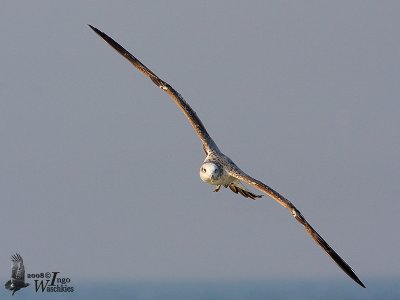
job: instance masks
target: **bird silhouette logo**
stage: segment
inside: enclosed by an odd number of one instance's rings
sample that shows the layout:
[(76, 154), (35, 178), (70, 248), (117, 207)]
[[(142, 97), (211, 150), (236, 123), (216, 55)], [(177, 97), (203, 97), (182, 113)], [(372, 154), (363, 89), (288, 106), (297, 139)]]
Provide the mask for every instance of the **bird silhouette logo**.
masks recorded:
[(19, 253), (15, 253), (17, 254), (11, 256), (12, 266), (11, 277), (12, 278), (5, 283), (5, 288), (11, 291), (12, 291), (12, 295), (14, 295), (14, 293), (22, 288), (29, 286), (29, 283), (25, 283), (25, 268), (23, 262), (23, 260)]

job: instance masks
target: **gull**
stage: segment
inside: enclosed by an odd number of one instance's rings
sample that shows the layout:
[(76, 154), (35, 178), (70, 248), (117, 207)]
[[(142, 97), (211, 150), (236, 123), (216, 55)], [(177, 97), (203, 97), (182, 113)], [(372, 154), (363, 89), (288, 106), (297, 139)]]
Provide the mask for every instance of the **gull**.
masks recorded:
[(287, 199), (267, 185), (243, 172), (229, 157), (222, 153), (208, 133), (205, 127), (195, 112), (180, 94), (171, 86), (166, 82), (161, 79), (135, 57), (109, 36), (91, 25), (87, 25), (142, 73), (151, 79), (153, 83), (166, 92), (185, 115), (201, 140), (206, 157), (200, 168), (200, 177), (202, 181), (215, 186), (214, 192), (218, 192), (222, 186), (226, 188), (228, 187), (235, 193), (254, 200), (263, 196), (257, 195), (248, 190), (243, 183), (247, 184), (271, 197), (290, 212), (295, 219), (303, 226), (307, 232), (313, 239), (335, 262), (348, 276), (361, 286), (365, 288), (365, 286), (350, 267), (329, 245), (316, 231), (307, 221), (300, 211)]
[(14, 293), (22, 288), (29, 286), (29, 283), (25, 283), (25, 270), (22, 257), (17, 253), (14, 256), (13, 254), (11, 258), (12, 264), (12, 270), (11, 279), (6, 282), (5, 284), (5, 288), (12, 291), (12, 295), (14, 295)]

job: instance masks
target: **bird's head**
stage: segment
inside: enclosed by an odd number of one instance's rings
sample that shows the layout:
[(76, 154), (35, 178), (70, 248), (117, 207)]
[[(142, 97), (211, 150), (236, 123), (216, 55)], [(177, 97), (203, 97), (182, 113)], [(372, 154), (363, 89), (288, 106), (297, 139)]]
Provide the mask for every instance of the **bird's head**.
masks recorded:
[(224, 180), (224, 171), (223, 167), (219, 164), (214, 162), (205, 162), (201, 165), (200, 170), (200, 177), (202, 181), (211, 184), (216, 185), (221, 184)]

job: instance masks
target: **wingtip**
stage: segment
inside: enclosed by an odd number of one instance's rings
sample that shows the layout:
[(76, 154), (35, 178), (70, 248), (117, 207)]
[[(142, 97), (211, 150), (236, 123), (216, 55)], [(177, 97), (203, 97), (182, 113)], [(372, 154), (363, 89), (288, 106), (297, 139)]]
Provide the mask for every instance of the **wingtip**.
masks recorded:
[(87, 24), (91, 29), (97, 33), (100, 32), (98, 29), (90, 24)]
[(351, 274), (348, 274), (354, 281), (355, 282), (363, 288), (367, 288), (366, 287), (363, 283), (355, 274), (355, 273)]
[(347, 265), (349, 269), (345, 270), (347, 269), (343, 268), (340, 264), (338, 264), (346, 274), (358, 284), (362, 287), (365, 288), (367, 287), (363, 284), (363, 283), (358, 277), (355, 273), (350, 267), (350, 266)]
[(366, 287), (363, 283), (358, 277), (353, 270), (349, 267), (351, 269), (348, 271), (346, 271), (343, 267), (339, 265), (348, 276), (353, 279), (356, 283), (360, 285), (361, 287), (366, 288)]

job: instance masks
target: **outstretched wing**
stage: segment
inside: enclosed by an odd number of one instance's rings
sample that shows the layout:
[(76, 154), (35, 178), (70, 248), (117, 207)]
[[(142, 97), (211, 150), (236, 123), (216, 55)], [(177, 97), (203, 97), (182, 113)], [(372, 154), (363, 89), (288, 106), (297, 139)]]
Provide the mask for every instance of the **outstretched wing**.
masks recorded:
[(365, 286), (350, 267), (329, 245), (315, 230), (306, 220), (297, 208), (288, 200), (280, 194), (268, 186), (261, 182), (253, 178), (242, 171), (238, 168), (234, 168), (236, 169), (230, 171), (230, 175), (252, 186), (258, 190), (266, 194), (275, 200), (284, 207), (289, 210), (299, 223), (303, 225), (307, 232), (320, 247), (326, 252), (347, 275), (360, 285), (365, 288)]
[(218, 149), (215, 143), (209, 135), (201, 121), (195, 112), (179, 93), (169, 85), (169, 84), (162, 80), (130, 53), (114, 40), (110, 37), (93, 26), (89, 25), (89, 27), (97, 33), (101, 37), (112, 47), (117, 51), (124, 57), (140, 71), (148, 77), (159, 87), (167, 93), (178, 106), (182, 111), (188, 119), (194, 129), (201, 140), (203, 144), (204, 149), (208, 152), (212, 150)]
[(12, 264), (12, 272), (11, 279), (14, 280), (19, 280), (24, 281), (25, 277), (25, 270), (22, 257), (17, 253), (14, 256), (13, 254), (11, 258)]

